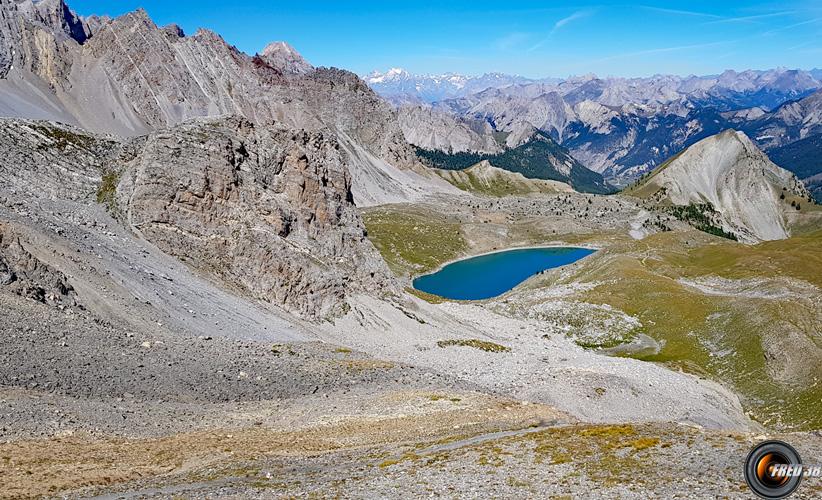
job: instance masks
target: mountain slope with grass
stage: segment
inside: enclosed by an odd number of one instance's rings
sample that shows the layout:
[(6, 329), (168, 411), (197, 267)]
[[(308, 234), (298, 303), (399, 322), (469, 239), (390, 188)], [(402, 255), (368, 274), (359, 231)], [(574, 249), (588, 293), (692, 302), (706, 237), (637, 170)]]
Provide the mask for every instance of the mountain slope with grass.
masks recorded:
[(493, 166), (486, 159), (479, 163), (464, 170), (437, 170), (438, 175), (456, 187), (464, 191), (498, 197), (513, 195), (526, 195), (530, 194), (572, 192), (573, 188), (568, 184), (557, 181), (534, 179), (529, 179), (519, 173), (507, 171)]

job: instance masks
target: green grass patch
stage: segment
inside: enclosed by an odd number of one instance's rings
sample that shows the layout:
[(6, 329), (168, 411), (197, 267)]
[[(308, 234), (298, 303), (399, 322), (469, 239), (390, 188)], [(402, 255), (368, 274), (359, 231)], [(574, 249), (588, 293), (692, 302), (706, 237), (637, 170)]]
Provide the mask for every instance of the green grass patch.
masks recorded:
[(432, 304), (439, 304), (443, 303), (448, 302), (448, 300), (440, 296), (421, 291), (411, 287), (407, 287), (405, 290), (406, 292)]
[(110, 171), (103, 174), (102, 176), (102, 180), (97, 192), (96, 197), (97, 202), (106, 206), (110, 212), (114, 212), (116, 209), (116, 190), (119, 183), (120, 177), (117, 172)]
[(458, 221), (454, 221), (445, 215), (410, 206), (395, 205), (366, 210), (362, 214), (369, 238), (379, 251), (393, 272), (401, 276), (414, 275), (432, 271), (444, 263), (457, 258), (468, 249)]
[(438, 175), (459, 189), (465, 191), (495, 197), (518, 196), (539, 193), (554, 193), (560, 191), (555, 184), (542, 180), (523, 178), (519, 174), (493, 169), (487, 169), (483, 166), (478, 166), (459, 171), (447, 170), (434, 170)]
[(442, 340), (437, 342), (437, 345), (442, 348), (454, 346), (469, 347), (488, 352), (500, 353), (501, 352), (509, 352), (511, 348), (491, 342), (474, 339), (454, 339), (452, 340)]
[[(53, 141), (55, 146), (62, 150), (70, 146), (85, 149), (91, 149), (95, 143), (95, 139), (91, 136), (75, 133), (69, 130), (57, 127), (40, 124), (34, 124), (31, 128), (38, 133), (48, 138)], [(45, 149), (53, 146), (46, 144), (41, 144), (37, 148)]]
[(595, 483), (611, 486), (621, 484), (636, 484), (639, 478), (648, 477), (650, 481), (654, 476), (654, 467), (645, 455), (660, 442), (657, 437), (645, 435), (632, 425), (603, 425), (601, 426), (576, 426), (552, 429), (523, 436), (520, 441), (533, 443), (534, 460), (537, 464), (545, 462), (555, 465), (571, 463)]

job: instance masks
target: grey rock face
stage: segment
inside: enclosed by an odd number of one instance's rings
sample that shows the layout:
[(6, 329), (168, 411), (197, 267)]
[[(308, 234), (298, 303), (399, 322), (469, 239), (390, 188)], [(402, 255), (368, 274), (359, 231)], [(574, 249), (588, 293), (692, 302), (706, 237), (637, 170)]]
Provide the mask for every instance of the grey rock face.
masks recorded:
[[(301, 131), (278, 126), (261, 127), (239, 116), (196, 120), (122, 143), (108, 137), (89, 135), (75, 128), (42, 122), (0, 119), (0, 200), (28, 212), (27, 204), (43, 199), (73, 202), (79, 206), (99, 201), (107, 205), (129, 227), (167, 253), (236, 290), (313, 321), (344, 312), (346, 297), (354, 291), (384, 296), (398, 291), (379, 254), (365, 236), (364, 226), (352, 202), (352, 184), (343, 149), (330, 131)], [(21, 274), (7, 258), (0, 270), (0, 281), (12, 281)]]
[(822, 89), (800, 100), (786, 103), (770, 113), (755, 115), (749, 120), (732, 117), (732, 121), (751, 134), (761, 146), (769, 149), (782, 146), (815, 135), (822, 133)]
[(741, 241), (754, 242), (783, 239), (789, 236), (786, 220), (786, 212), (794, 209), (779, 198), (786, 193), (807, 198), (808, 194), (801, 182), (792, 174), (771, 162), (744, 133), (729, 130), (701, 141), (691, 146), (653, 175), (641, 189), (648, 193), (655, 193), (651, 198), (658, 202), (684, 206), (691, 204), (709, 203), (719, 212), (723, 229), (736, 235)]
[(279, 42), (274, 42), (265, 47), (260, 56), (268, 64), (286, 74), (304, 74), (308, 73), (314, 69), (296, 50), (287, 43), (281, 41)]
[(21, 9), (26, 13), (28, 18), (33, 22), (41, 24), (55, 32), (63, 34), (81, 44), (85, 42), (89, 36), (87, 29), (81, 20), (67, 5), (63, 0), (41, 0), (34, 2), (31, 0), (25, 0), (21, 5)]
[[(217, 34), (203, 29), (188, 38), (177, 27), (158, 28), (142, 9), (111, 20), (96, 17), (90, 22), (94, 34), (81, 46), (74, 40), (63, 40), (47, 25), (27, 21), (31, 35), (23, 40), (13, 40), (23, 54), (19, 57), (28, 67), (43, 66), (38, 61), (51, 61), (61, 69), (32, 71), (59, 89), (56, 98), (81, 126), (92, 131), (134, 136), (179, 123), (191, 118), (232, 114), (244, 116), (255, 123), (264, 124), (275, 120), (297, 128), (316, 130), (323, 128), (340, 129), (380, 157), (389, 142), (396, 149), (402, 137), (391, 109), (353, 74), (338, 70), (314, 71), (293, 49), (282, 43), (274, 44), (259, 57), (249, 57), (228, 44)], [(23, 16), (13, 7), (5, 7), (1, 15), (14, 17), (18, 25)], [(284, 73), (301, 74), (305, 78), (285, 78)], [(34, 38), (47, 40), (48, 44), (34, 43)]]
[(462, 152), (477, 152), (491, 154), (499, 153), (502, 149), (493, 136), (491, 126), (486, 122), (461, 118), (441, 110), (419, 106), (407, 106), (398, 109), (398, 117), (400, 126), (407, 141), (414, 145), (425, 149), (446, 151), (451, 153)]
[(65, 307), (78, 306), (74, 289), (63, 274), (40, 261), (22, 246), (19, 239), (10, 228), (0, 222), (0, 286), (5, 288), (18, 295), (46, 304)]
[(41, 122), (14, 120), (0, 120), (0, 174), (5, 190), (12, 190), (18, 197), (62, 199), (77, 201), (90, 201), (94, 199), (99, 185), (106, 155), (116, 154), (117, 143), (111, 140), (92, 136), (75, 128), (54, 126)]
[(342, 313), (346, 296), (350, 291), (395, 292), (386, 267), (365, 235), (364, 227), (352, 204), (351, 180), (335, 139), (329, 134), (257, 126), (241, 117), (191, 122), (150, 135), (138, 157), (128, 163), (118, 189), (118, 202), (130, 225), (167, 253), (181, 258), (191, 265), (236, 286), (253, 296), (282, 306), (302, 316), (315, 319)]

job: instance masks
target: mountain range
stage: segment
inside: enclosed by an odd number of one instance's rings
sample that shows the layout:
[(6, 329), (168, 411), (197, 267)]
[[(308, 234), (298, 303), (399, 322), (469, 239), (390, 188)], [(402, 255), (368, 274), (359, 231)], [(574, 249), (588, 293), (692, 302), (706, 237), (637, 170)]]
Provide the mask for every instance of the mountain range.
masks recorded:
[(450, 185), (423, 170), (398, 127), (393, 110), (353, 73), (331, 68), (314, 68), (286, 43), (274, 43), (253, 56), (242, 53), (214, 32), (201, 29), (189, 37), (176, 24), (158, 28), (143, 9), (113, 19), (96, 17), (80, 20), (62, 0), (3, 0), (0, 22), (0, 44), (8, 48), (0, 65), (0, 112), (3, 116), (53, 120), (81, 127), (88, 131), (134, 138), (193, 118), (239, 115), (257, 124), (276, 124), (298, 130), (331, 131), (350, 159), (350, 169), (360, 169), (363, 174), (354, 176), (353, 194), (361, 205), (413, 199), (418, 193), (452, 189)]
[(819, 87), (822, 80), (822, 69), (802, 70), (791, 70), (780, 68), (768, 70), (726, 71), (718, 75), (696, 76), (657, 75), (641, 78), (598, 77), (592, 74), (562, 78), (531, 78), (500, 73), (487, 73), (480, 76), (468, 76), (456, 73), (432, 74), (412, 74), (401, 68), (393, 68), (385, 72), (375, 71), (362, 77), (376, 91), (394, 104), (426, 103), (431, 104), (445, 100), (465, 97), (490, 89), (499, 89), (514, 86), (543, 85), (543, 92), (554, 90), (563, 94), (573, 94), (572, 100), (578, 100), (582, 96), (606, 95), (597, 101), (607, 105), (621, 105), (627, 102), (655, 104), (669, 103), (687, 98), (695, 102), (737, 108), (760, 106), (772, 108), (788, 100), (798, 98)]

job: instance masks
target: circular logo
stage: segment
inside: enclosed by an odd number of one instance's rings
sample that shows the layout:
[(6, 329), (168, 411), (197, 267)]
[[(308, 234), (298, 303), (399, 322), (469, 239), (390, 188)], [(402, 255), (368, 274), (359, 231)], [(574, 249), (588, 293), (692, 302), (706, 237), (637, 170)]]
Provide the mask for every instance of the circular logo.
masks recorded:
[(769, 499), (779, 499), (787, 497), (797, 489), (802, 479), (801, 459), (797, 451), (789, 445), (781, 441), (772, 440), (763, 442), (755, 446), (748, 455), (745, 464), (744, 474), (747, 484), (755, 494), (762, 498)]

